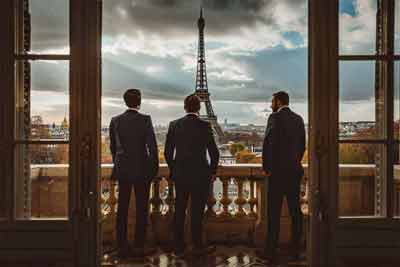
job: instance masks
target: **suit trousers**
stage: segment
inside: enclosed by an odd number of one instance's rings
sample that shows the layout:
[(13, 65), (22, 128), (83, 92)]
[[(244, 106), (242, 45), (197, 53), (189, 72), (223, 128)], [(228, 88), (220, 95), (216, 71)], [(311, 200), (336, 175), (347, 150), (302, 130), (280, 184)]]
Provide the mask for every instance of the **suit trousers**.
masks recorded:
[(266, 182), (268, 187), (267, 198), (267, 230), (266, 251), (271, 254), (274, 254), (278, 245), (280, 229), (281, 207), (282, 209), (283, 198), (286, 197), (290, 216), (292, 221), (291, 226), (291, 248), (292, 252), (299, 251), (301, 243), (303, 224), (303, 217), (300, 204), (300, 190), (301, 176), (297, 175), (277, 175), (267, 178)]
[(193, 245), (200, 248), (203, 244), (202, 239), (203, 218), (205, 207), (209, 193), (210, 184), (210, 180), (207, 176), (202, 179), (197, 179), (200, 177), (196, 177), (196, 182), (179, 181), (179, 178), (175, 183), (176, 194), (175, 205), (174, 232), (174, 240), (176, 248), (184, 248), (184, 227), (186, 215), (186, 211), (189, 195), (191, 199), (191, 233)]
[(117, 236), (117, 244), (119, 248), (123, 248), (128, 245), (127, 234), (127, 221), (129, 205), (132, 188), (134, 188), (136, 201), (135, 200), (136, 208), (136, 218), (134, 240), (134, 246), (140, 248), (144, 246), (146, 235), (146, 228), (148, 221), (149, 199), (150, 181), (122, 181), (118, 181), (119, 187), (118, 199), (117, 216), (116, 230)]

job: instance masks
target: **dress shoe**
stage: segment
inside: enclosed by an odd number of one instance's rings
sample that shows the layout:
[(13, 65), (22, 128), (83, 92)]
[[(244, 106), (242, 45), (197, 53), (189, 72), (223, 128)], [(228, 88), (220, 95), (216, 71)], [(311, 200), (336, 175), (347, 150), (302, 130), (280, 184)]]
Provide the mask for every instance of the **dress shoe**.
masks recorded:
[(134, 247), (133, 249), (132, 247), (131, 253), (132, 257), (139, 258), (143, 258), (149, 256), (150, 256), (156, 252), (156, 249), (154, 248), (148, 248), (138, 247)]
[(273, 252), (273, 253), (263, 250), (256, 250), (255, 252), (256, 256), (262, 259), (263, 260), (267, 261), (267, 263), (272, 264), (277, 264), (278, 262), (278, 257), (276, 253), (277, 252)]
[(295, 263), (302, 262), (306, 261), (306, 256), (304, 254), (297, 252), (293, 252), (295, 253), (290, 253), (288, 259), (289, 262), (291, 263)]
[(215, 253), (216, 249), (216, 247), (215, 245), (212, 245), (208, 246), (195, 246), (192, 251), (192, 254), (195, 256), (200, 256)]
[(166, 247), (162, 247), (161, 249), (163, 253), (169, 254), (174, 253), (175, 249), (173, 246), (164, 246)]
[(118, 258), (122, 259), (126, 259), (126, 258), (130, 257), (130, 252), (128, 247), (122, 247), (124, 248), (120, 248), (117, 250), (117, 254)]
[(174, 252), (175, 256), (179, 257), (183, 257), (185, 252), (185, 248), (180, 246), (179, 247), (175, 247), (174, 250)]

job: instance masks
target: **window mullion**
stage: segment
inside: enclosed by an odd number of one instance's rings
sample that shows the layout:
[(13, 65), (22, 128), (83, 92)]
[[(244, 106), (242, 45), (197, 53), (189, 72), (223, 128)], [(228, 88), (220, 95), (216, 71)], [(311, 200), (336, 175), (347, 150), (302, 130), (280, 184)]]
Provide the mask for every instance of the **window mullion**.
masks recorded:
[(388, 56), (387, 55), (383, 55), (377, 54), (375, 55), (340, 55), (338, 56), (338, 60), (343, 61), (365, 61), (382, 60), (388, 60)]
[(394, 149), (394, 128), (393, 124), (394, 120), (394, 63), (393, 59), (394, 53), (395, 7), (395, 0), (385, 0), (384, 8), (386, 35), (385, 33), (386, 53), (390, 59), (386, 62), (387, 66), (387, 70), (385, 92), (386, 96), (385, 107), (385, 115), (388, 145), (386, 151), (387, 180), (386, 195), (386, 213), (388, 218), (393, 218), (394, 184), (394, 172), (393, 167), (395, 150)]
[(57, 144), (68, 144), (70, 143), (69, 140), (55, 139), (41, 139), (39, 140), (17, 140), (13, 143), (16, 145), (21, 145), (19, 144), (26, 145), (40, 145)]
[(15, 55), (15, 57), (16, 60), (59, 60), (70, 60), (70, 55), (68, 54), (19, 54)]

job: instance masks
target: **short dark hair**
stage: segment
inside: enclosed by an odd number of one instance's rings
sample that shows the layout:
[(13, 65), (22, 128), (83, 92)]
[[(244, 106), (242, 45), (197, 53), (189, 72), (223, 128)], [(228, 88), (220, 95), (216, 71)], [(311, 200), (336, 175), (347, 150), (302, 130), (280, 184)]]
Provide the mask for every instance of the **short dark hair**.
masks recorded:
[(141, 102), (141, 94), (140, 90), (136, 89), (129, 89), (124, 93), (123, 97), (126, 104), (129, 108), (134, 108), (140, 106)]
[(288, 93), (287, 93), (284, 91), (280, 91), (273, 94), (273, 95), (276, 99), (280, 101), (282, 105), (289, 105), (289, 97)]
[(197, 95), (193, 94), (187, 96), (184, 101), (184, 107), (187, 112), (198, 112), (200, 109), (200, 99)]

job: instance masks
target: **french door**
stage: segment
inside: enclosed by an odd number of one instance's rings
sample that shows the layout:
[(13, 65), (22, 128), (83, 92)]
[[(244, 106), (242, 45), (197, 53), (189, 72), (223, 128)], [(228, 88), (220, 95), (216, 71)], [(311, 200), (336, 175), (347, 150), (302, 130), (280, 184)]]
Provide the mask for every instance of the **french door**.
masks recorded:
[(310, 132), (311, 221), (309, 253), (311, 266), (339, 266), (356, 263), (365, 264), (392, 264), (399, 261), (400, 220), (399, 151), (399, 70), (398, 66), (400, 41), (398, 35), (400, 28), (400, 2), (393, 0), (349, 1), (324, 1), (310, 0), (310, 60), (309, 67), (310, 87), (309, 98)]
[(74, 0), (43, 1), (38, 0), (4, 0), (0, 12), (0, 65), (1, 76), (0, 83), (0, 152), (0, 265), (21, 262), (33, 264), (43, 262), (57, 263), (61, 266), (97, 266), (99, 258), (97, 252), (99, 237), (98, 221), (97, 178), (99, 170), (100, 98), (100, 49), (101, 1), (93, 0), (84, 1)]

